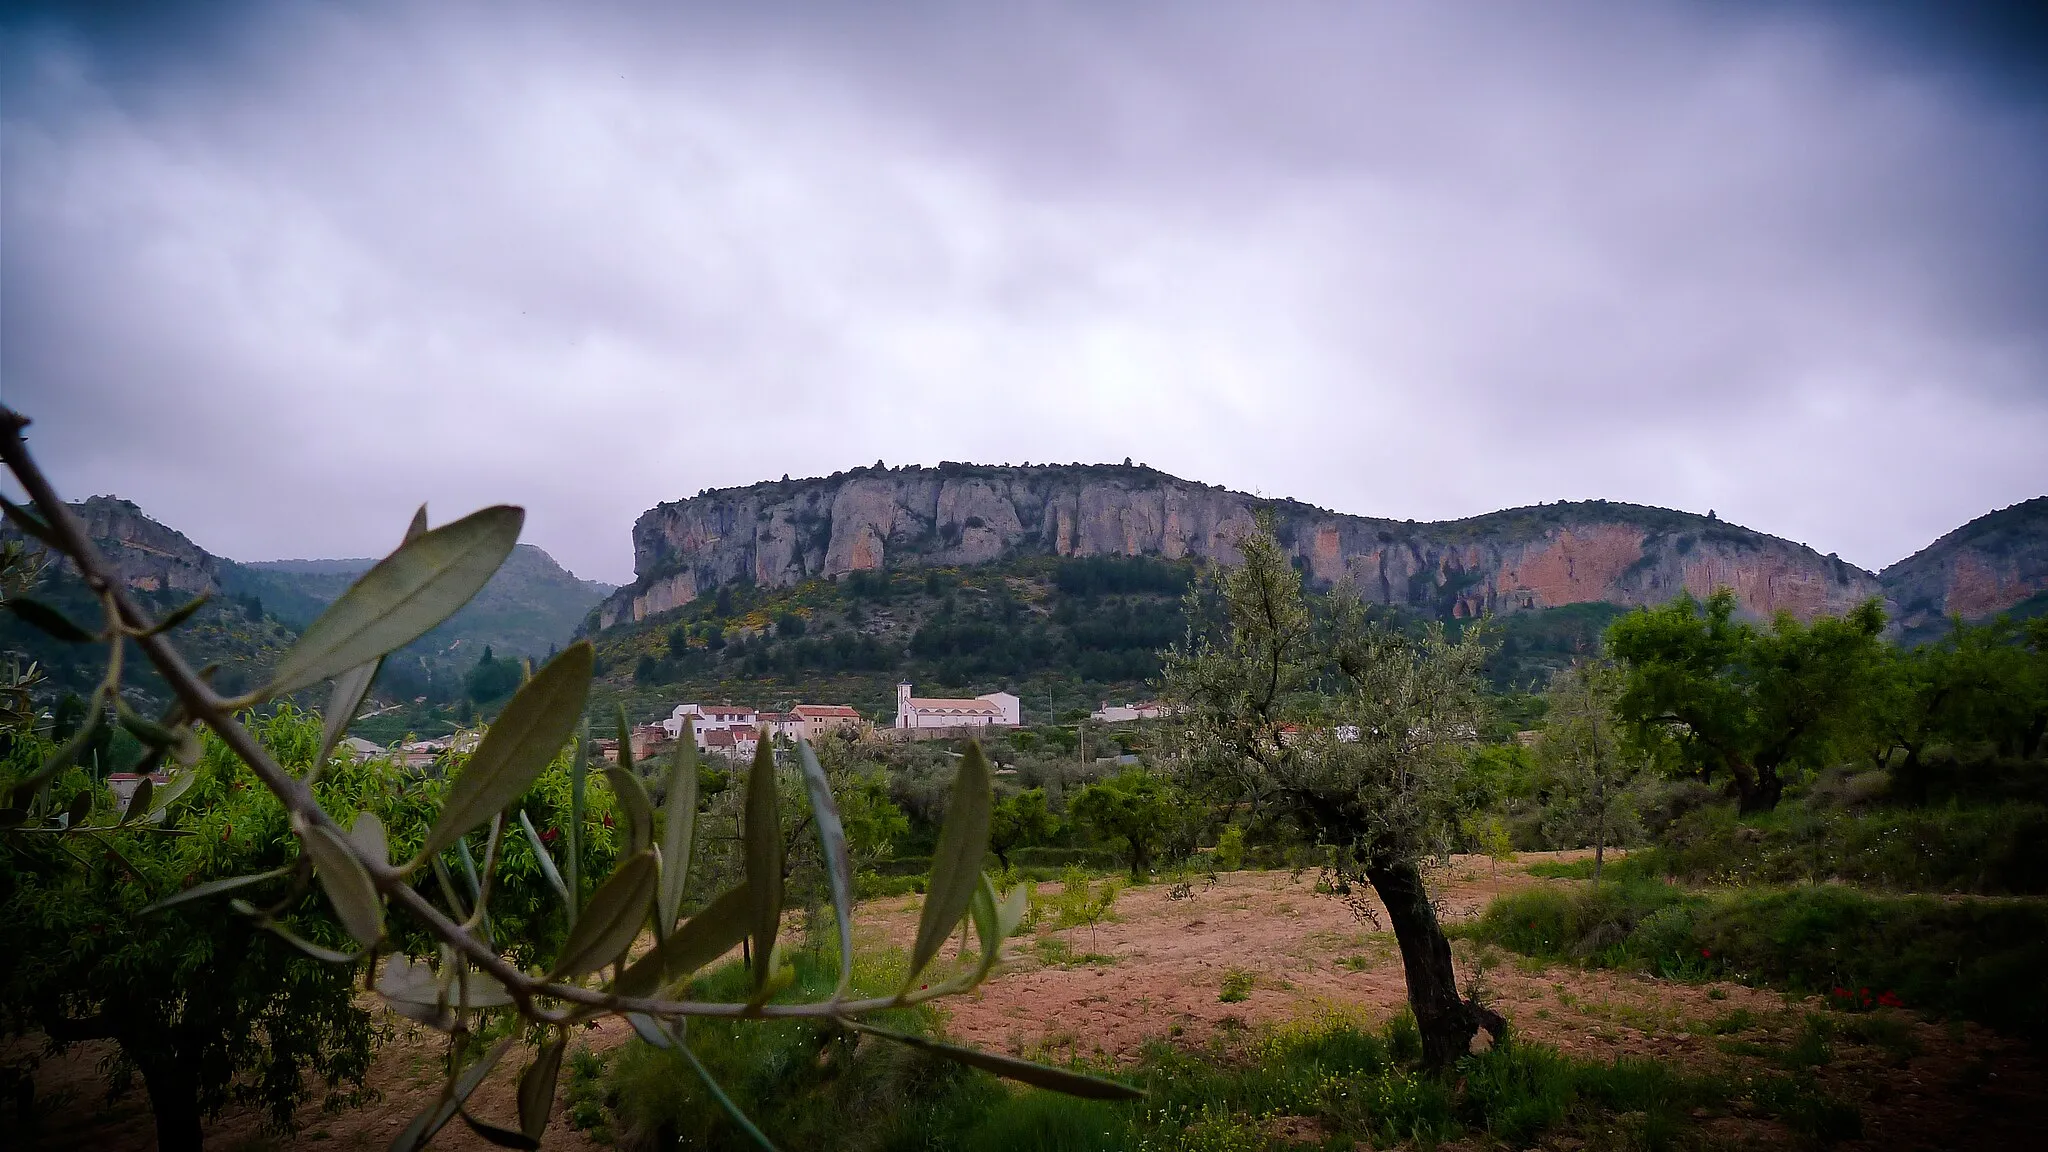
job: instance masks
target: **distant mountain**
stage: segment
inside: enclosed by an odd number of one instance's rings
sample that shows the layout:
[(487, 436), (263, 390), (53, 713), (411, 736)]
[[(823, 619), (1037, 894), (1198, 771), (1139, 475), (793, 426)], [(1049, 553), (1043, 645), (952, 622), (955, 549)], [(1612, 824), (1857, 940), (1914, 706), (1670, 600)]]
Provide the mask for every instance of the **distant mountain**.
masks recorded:
[(1957, 615), (1973, 620), (2031, 605), (2048, 593), (2048, 497), (2038, 497), (1974, 519), (1911, 556), (1885, 569), (1880, 576), (1899, 622), (1909, 633), (1941, 628), (1946, 618)]
[(1277, 535), (1312, 584), (1324, 587), (1348, 579), (1374, 601), (1446, 619), (1597, 603), (1625, 606), (1661, 603), (1685, 590), (1702, 597), (1723, 585), (1734, 589), (1747, 612), (1838, 613), (1884, 590), (1876, 575), (1805, 546), (1694, 513), (1601, 501), (1528, 506), (1460, 520), (1428, 523), (1339, 514), (1290, 500), (1267, 499), (1180, 479), (1141, 465), (998, 467), (948, 463), (936, 467), (864, 468), (827, 477), (719, 490), (658, 506), (639, 517), (633, 530), (637, 579), (604, 601), (599, 626), (646, 619), (729, 585), (784, 586), (866, 570), (971, 566), (1025, 557), (1147, 556), (1234, 562), (1234, 541), (1262, 511), (1273, 516)]
[[(487, 645), (501, 655), (541, 656), (568, 642), (593, 607), (614, 589), (612, 585), (578, 579), (537, 546), (521, 543), (474, 600), (407, 650), (451, 654), (461, 651), (469, 661)], [(284, 560), (225, 565), (222, 584), (233, 593), (261, 598), (266, 608), (288, 623), (303, 628), (376, 561), (366, 558), (331, 560)]]
[[(255, 683), (302, 629), (376, 561), (370, 559), (304, 560), (240, 563), (211, 554), (175, 530), (149, 518), (133, 501), (98, 495), (72, 506), (126, 585), (163, 611), (203, 593), (215, 598), (180, 634), (196, 662), (221, 661), (226, 688), (238, 689), (244, 678)], [(382, 682), (393, 691), (415, 692), (421, 676), (450, 675), (473, 662), (487, 645), (503, 656), (541, 656), (569, 641), (578, 625), (613, 586), (575, 578), (537, 546), (521, 544), (471, 603), (404, 651), (420, 673), (405, 679), (394, 666)], [(101, 655), (73, 645), (57, 645), (9, 616), (0, 620), (0, 649), (25, 651), (55, 673), (61, 687), (89, 686), (97, 674), (93, 663)], [(40, 595), (63, 606), (74, 618), (90, 623), (97, 609), (67, 564), (53, 571)]]

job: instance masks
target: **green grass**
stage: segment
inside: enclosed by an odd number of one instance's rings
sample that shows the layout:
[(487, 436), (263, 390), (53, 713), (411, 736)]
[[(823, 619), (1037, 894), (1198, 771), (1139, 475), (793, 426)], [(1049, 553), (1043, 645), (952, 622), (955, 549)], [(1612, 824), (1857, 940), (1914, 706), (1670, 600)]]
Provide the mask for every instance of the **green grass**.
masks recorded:
[[(1695, 883), (1789, 884), (1819, 880), (1836, 880), (1867, 887), (1900, 891), (2011, 895), (2048, 894), (2048, 807), (2035, 802), (1856, 812), (1790, 803), (1769, 814), (1739, 819), (1732, 808), (1721, 804), (1690, 813), (1665, 832), (1657, 848), (1631, 856), (1636, 865)], [(1532, 874), (1583, 877), (1590, 867), (1536, 865)]]
[[(1797, 1132), (1821, 1142), (1856, 1134), (1858, 1115), (1816, 1088), (1808, 1065), (1738, 1080), (1695, 1077), (1648, 1060), (1585, 1061), (1537, 1044), (1503, 1043), (1438, 1077), (1419, 1068), (1420, 1042), (1412, 1018), (1404, 1014), (1374, 1030), (1337, 1015), (1252, 1032), (1225, 1030), (1204, 1050), (1155, 1042), (1134, 1067), (1109, 1071), (1145, 1086), (1147, 1098), (1134, 1103), (1095, 1103), (1022, 1088), (911, 1050), (810, 1025), (693, 1022), (689, 1042), (764, 1131), (783, 1148), (893, 1152), (1109, 1152), (1216, 1152), (1297, 1147), (1278, 1128), (1287, 1119), (1311, 1122), (1330, 1148), (1406, 1144), (1422, 1148), (1463, 1137), (1516, 1146), (1575, 1135), (1647, 1150), (1681, 1145), (1698, 1109), (1709, 1115), (1735, 1110), (1778, 1117)], [(633, 1041), (613, 1059), (607, 1091), (592, 1088), (586, 1059), (571, 1062), (571, 1101), (581, 1127), (588, 1100), (609, 1100), (610, 1126), (629, 1147), (750, 1148), (677, 1057)], [(832, 966), (822, 958), (797, 958), (797, 988), (812, 995), (829, 989)], [(700, 984), (700, 995), (742, 994), (746, 975), (733, 965)], [(934, 1016), (925, 1012), (894, 1023), (929, 1030)], [(887, 975), (868, 969), (862, 982)]]
[(1726, 978), (1827, 995), (1848, 1007), (1862, 1007), (1866, 988), (1872, 1001), (1888, 992), (1909, 1008), (1962, 1016), (2020, 1036), (2048, 1039), (2048, 996), (2036, 976), (2048, 965), (2048, 903), (2036, 900), (1946, 900), (1925, 896), (1882, 896), (1832, 884), (1698, 894), (1660, 881), (1639, 879), (1581, 888), (1545, 888), (1499, 897), (1462, 933), (1530, 956), (1644, 970), (1676, 979)]

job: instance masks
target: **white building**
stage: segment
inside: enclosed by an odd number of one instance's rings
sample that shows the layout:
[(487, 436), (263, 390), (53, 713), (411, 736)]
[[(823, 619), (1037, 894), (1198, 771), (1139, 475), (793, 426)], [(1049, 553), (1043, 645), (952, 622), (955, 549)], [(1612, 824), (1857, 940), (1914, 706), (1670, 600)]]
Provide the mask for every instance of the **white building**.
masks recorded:
[(1000, 726), (1015, 727), (1021, 724), (1021, 701), (1017, 696), (1003, 692), (984, 694), (971, 699), (917, 698), (912, 696), (912, 684), (899, 683), (898, 710), (895, 727), (899, 729), (946, 729)]
[(685, 725), (694, 722), (697, 743), (700, 749), (708, 749), (707, 736), (714, 731), (733, 731), (743, 729), (751, 733), (759, 721), (759, 714), (755, 709), (732, 705), (700, 705), (693, 703), (678, 704), (669, 718), (660, 721), (660, 725), (671, 739), (680, 739)]

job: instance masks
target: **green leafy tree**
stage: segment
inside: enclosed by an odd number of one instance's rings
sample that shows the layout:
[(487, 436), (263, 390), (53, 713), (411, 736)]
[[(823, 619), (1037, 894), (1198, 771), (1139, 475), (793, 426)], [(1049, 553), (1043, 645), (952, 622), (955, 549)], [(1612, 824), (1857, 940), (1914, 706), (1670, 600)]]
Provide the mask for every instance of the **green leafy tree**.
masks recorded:
[(1534, 751), (1538, 762), (1547, 773), (1551, 787), (1544, 825), (1553, 842), (1593, 845), (1594, 853), (1593, 880), (1600, 881), (1606, 847), (1632, 834), (1639, 828), (1632, 787), (1645, 765), (1644, 757), (1628, 742), (1614, 711), (1623, 686), (1620, 671), (1608, 662), (1580, 660), (1554, 674), (1546, 695), (1546, 718)]
[(1006, 871), (1010, 865), (1009, 854), (1017, 848), (1044, 843), (1057, 832), (1058, 820), (1049, 808), (1045, 788), (1040, 787), (1015, 792), (997, 802), (992, 810), (990, 832), (990, 848)]
[(1132, 768), (1079, 789), (1069, 800), (1069, 815), (1074, 821), (1104, 841), (1119, 845), (1127, 860), (1132, 880), (1143, 881), (1151, 870), (1153, 860), (1172, 837), (1178, 809), (1171, 785), (1141, 768)]
[(1621, 665), (1626, 679), (1616, 709), (1640, 746), (1672, 757), (1682, 770), (1709, 782), (1721, 776), (1731, 780), (1743, 813), (1771, 810), (1781, 800), (1789, 772), (1820, 767), (1853, 737), (1861, 721), (1861, 700), (1878, 670), (1885, 616), (1877, 600), (1872, 599), (1842, 617), (1819, 617), (1807, 625), (1782, 612), (1764, 629), (1735, 619), (1735, 593), (1723, 587), (1702, 604), (1687, 594), (1660, 608), (1639, 609), (1614, 622), (1607, 634), (1607, 654)]
[[(312, 957), (219, 902), (185, 907), (174, 914), (144, 915), (146, 905), (190, 885), (289, 867), (298, 856), (285, 809), (218, 741), (210, 739), (184, 799), (182, 828), (118, 827), (110, 793), (77, 768), (52, 783), (53, 798), (86, 805), (81, 823), (111, 830), (79, 837), (21, 836), (0, 840), (0, 915), (9, 926), (10, 945), (0, 955), (0, 1011), (11, 1034), (39, 1031), (53, 1055), (82, 1040), (111, 1039), (116, 1047), (106, 1071), (117, 1090), (139, 1076), (148, 1096), (161, 1149), (200, 1148), (203, 1122), (233, 1102), (260, 1105), (276, 1130), (291, 1131), (297, 1108), (323, 1087), (327, 1106), (357, 1100), (372, 1053), (372, 1019), (357, 1003), (352, 971)], [(346, 935), (324, 915), (312, 893), (303, 893), (275, 913), (281, 926), (322, 947), (347, 947)], [(16, 775), (41, 757), (15, 761)], [(261, 734), (280, 734), (275, 720)]]
[(1452, 955), (1423, 880), (1422, 861), (1448, 854), (1459, 812), (1459, 785), (1484, 718), (1482, 665), (1488, 651), (1484, 627), (1468, 629), (1454, 642), (1435, 626), (1414, 637), (1384, 626), (1355, 595), (1342, 588), (1317, 609), (1306, 600), (1298, 574), (1264, 523), (1238, 543), (1244, 562), (1221, 576), (1213, 599), (1198, 588), (1188, 595), (1188, 617), (1200, 622), (1187, 643), (1166, 653), (1165, 695), (1177, 708), (1171, 760), (1189, 783), (1225, 792), (1254, 809), (1289, 821), (1314, 842), (1327, 848), (1339, 873), (1368, 882), (1382, 900), (1401, 949), (1408, 994), (1429, 1062), (1441, 1066), (1464, 1055), (1480, 1026), (1499, 1037), (1506, 1029), (1499, 1015), (1458, 994)]

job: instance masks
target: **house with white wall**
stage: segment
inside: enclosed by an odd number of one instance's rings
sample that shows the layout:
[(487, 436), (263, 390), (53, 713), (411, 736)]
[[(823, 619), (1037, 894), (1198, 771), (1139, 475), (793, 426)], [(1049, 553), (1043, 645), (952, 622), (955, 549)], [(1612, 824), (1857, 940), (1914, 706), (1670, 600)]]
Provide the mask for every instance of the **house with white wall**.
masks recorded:
[(970, 699), (944, 698), (917, 698), (912, 695), (913, 686), (905, 681), (899, 684), (896, 729), (919, 730), (993, 727), (1018, 727), (1021, 723), (1021, 701), (1017, 696), (1004, 692), (987, 693)]

